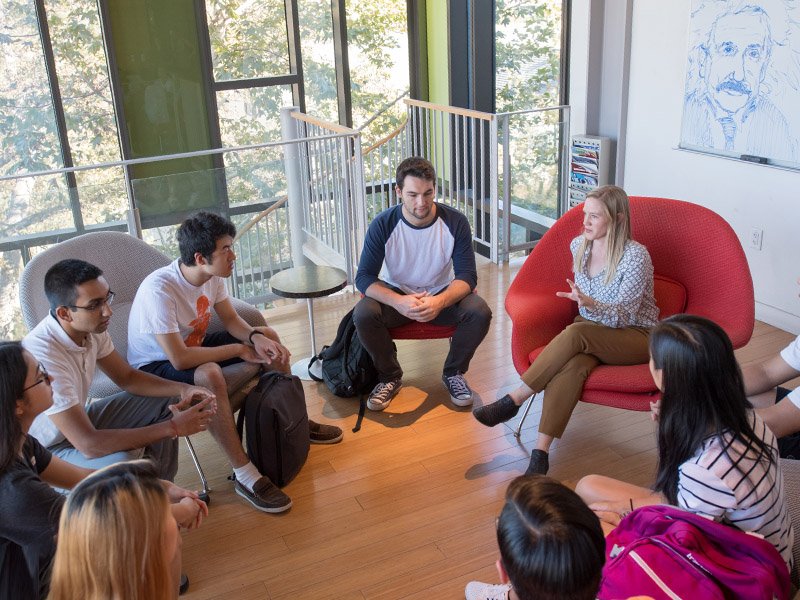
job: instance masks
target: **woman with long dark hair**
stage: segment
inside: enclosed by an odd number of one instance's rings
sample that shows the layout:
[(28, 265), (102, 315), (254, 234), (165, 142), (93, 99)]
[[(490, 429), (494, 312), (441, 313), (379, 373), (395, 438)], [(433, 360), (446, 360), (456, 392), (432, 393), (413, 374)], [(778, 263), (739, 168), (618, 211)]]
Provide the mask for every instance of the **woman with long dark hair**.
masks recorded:
[(32, 437), (28, 436), (27, 432), (34, 418), (52, 404), (52, 394), (49, 375), (18, 342), (0, 342), (0, 515), (0, 598), (37, 598), (46, 594), (49, 568), (54, 552), (58, 521), (64, 497), (47, 484), (63, 488), (70, 488), (91, 472), (54, 457)]
[(720, 326), (705, 318), (689, 315), (676, 315), (665, 320), (655, 327), (650, 336), (651, 370), (655, 382), (662, 394), (658, 419), (658, 467), (654, 488), (650, 490), (598, 475), (585, 476), (575, 489), (609, 526), (615, 526), (628, 511), (649, 504), (671, 504), (733, 525), (745, 531), (758, 533), (773, 544), (789, 565), (792, 556), (793, 532), (784, 497), (783, 483), (778, 463), (776, 438), (756, 414), (745, 394), (741, 373), (730, 340)]
[[(23, 349), (19, 342), (0, 342), (0, 600), (43, 597), (47, 592), (50, 568), (55, 550), (59, 517), (65, 498), (53, 488), (70, 489), (93, 471), (69, 463), (53, 455), (27, 432), (34, 419), (52, 405), (51, 377), (31, 354)], [(171, 501), (176, 519), (186, 528), (198, 526), (208, 508), (195, 494), (166, 482), (161, 482)]]

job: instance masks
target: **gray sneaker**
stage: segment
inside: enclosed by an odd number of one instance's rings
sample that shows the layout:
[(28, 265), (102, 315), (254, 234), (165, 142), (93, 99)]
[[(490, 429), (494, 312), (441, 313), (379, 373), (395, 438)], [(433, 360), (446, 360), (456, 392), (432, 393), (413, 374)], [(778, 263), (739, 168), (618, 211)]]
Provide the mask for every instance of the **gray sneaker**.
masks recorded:
[(473, 401), (473, 394), (462, 373), (457, 373), (451, 376), (442, 375), (442, 381), (449, 392), (452, 403), (460, 407), (466, 407), (472, 405)]
[(467, 584), (465, 591), (465, 596), (466, 600), (509, 600), (509, 592), (511, 588), (510, 584), (490, 584), (476, 581), (472, 581)]
[(402, 383), (401, 379), (397, 379), (385, 383), (380, 381), (373, 389), (367, 401), (367, 408), (373, 411), (382, 411), (387, 408), (402, 387)]
[(257, 509), (264, 512), (271, 513), (279, 513), (288, 510), (292, 505), (291, 499), (276, 486), (272, 483), (268, 477), (263, 476), (256, 481), (253, 487), (253, 492), (248, 489), (238, 481), (235, 481), (234, 488), (236, 493), (245, 499)]

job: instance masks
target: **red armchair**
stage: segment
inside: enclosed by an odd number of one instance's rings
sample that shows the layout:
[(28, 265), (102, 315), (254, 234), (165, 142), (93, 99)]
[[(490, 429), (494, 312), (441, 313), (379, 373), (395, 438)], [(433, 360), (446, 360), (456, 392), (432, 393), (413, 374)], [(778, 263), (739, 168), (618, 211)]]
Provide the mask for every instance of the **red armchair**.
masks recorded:
[[(456, 326), (440, 325), (424, 322), (411, 321), (411, 322), (388, 329), (392, 339), (405, 340), (413, 340), (436, 339), (451, 338), (456, 330)], [(365, 294), (361, 294), (362, 299)]]
[[(682, 312), (703, 316), (715, 321), (728, 333), (735, 348), (745, 345), (751, 337), (754, 325), (754, 296), (751, 276), (741, 244), (731, 227), (717, 214), (706, 208), (686, 202), (660, 198), (630, 197), (632, 237), (646, 246), (653, 261), (655, 276), (655, 296), (661, 318)], [(523, 373), (551, 339), (568, 325), (577, 314), (577, 305), (572, 301), (556, 297), (556, 291), (567, 291), (566, 278), (572, 278), (569, 243), (581, 231), (582, 205), (566, 213), (543, 237), (526, 260), (508, 290), (504, 306), (512, 321), (512, 359), (517, 372)], [(645, 412), (658, 393), (646, 364), (630, 366), (599, 365), (585, 381), (582, 401)]]

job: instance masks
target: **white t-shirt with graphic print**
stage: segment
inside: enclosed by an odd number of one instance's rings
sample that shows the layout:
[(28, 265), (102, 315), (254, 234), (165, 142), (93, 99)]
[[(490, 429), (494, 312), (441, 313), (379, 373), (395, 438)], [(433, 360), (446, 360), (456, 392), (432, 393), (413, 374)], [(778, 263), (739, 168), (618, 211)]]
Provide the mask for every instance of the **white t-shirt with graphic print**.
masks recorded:
[(128, 334), (128, 361), (135, 369), (154, 361), (169, 360), (154, 336), (162, 334), (179, 333), (188, 347), (201, 345), (207, 331), (214, 306), (229, 297), (224, 280), (219, 277), (213, 277), (201, 286), (196, 286), (187, 281), (181, 272), (179, 259), (151, 273), (143, 282), (136, 293), (129, 317)]

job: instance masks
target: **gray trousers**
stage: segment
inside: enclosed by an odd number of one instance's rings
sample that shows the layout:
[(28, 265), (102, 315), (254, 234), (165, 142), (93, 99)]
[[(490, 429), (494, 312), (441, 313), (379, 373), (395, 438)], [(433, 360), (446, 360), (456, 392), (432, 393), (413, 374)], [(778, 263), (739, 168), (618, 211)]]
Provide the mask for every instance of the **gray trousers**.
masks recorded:
[[(172, 414), (168, 407), (178, 401), (178, 398), (163, 398), (135, 396), (124, 391), (112, 396), (91, 402), (86, 408), (89, 419), (96, 429), (130, 429), (150, 425), (171, 418)], [(178, 465), (178, 439), (165, 438), (144, 448), (121, 451), (97, 458), (87, 458), (66, 439), (49, 447), (50, 452), (62, 459), (78, 466), (93, 469), (98, 469), (118, 462), (145, 457), (151, 459), (156, 465), (160, 478), (172, 481), (177, 473)]]
[[(368, 297), (364, 297), (357, 304), (354, 311), (354, 322), (360, 341), (372, 358), (382, 383), (402, 378), (403, 371), (397, 359), (394, 345), (388, 329), (413, 321), (402, 315), (393, 308)], [(483, 299), (476, 294), (470, 293), (459, 302), (442, 310), (438, 316), (429, 323), (440, 325), (455, 325), (456, 329), (451, 341), (450, 350), (445, 360), (443, 374), (449, 376), (458, 372), (465, 373), (478, 346), (487, 334), (492, 316), (491, 310)]]

